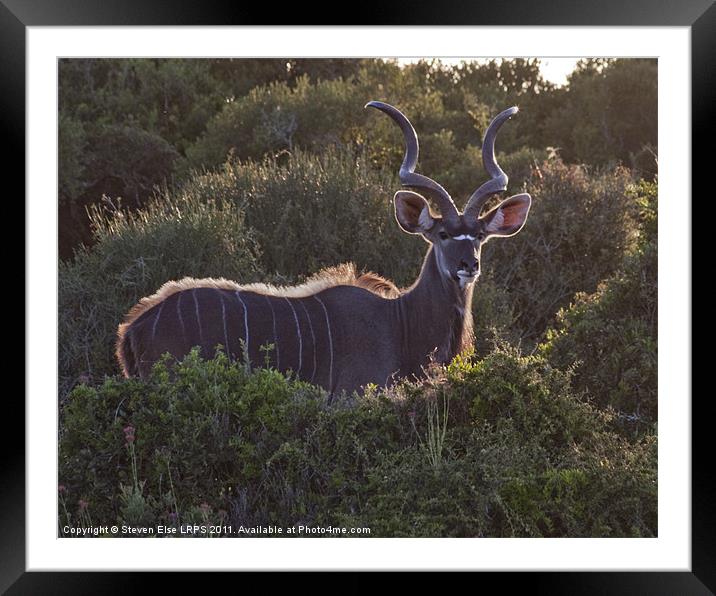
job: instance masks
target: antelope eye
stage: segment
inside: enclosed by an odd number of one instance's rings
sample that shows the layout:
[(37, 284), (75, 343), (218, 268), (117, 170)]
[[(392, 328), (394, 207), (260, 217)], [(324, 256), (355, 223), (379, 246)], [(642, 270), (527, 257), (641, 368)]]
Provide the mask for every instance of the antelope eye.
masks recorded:
[(449, 236), (446, 232), (442, 231), (438, 233), (440, 234), (439, 235), (440, 239), (445, 240), (449, 238)]

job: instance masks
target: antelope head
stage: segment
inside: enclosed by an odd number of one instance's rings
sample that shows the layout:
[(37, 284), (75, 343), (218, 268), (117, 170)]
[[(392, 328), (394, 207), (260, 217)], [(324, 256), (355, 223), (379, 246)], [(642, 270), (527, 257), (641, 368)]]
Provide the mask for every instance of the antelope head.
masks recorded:
[(413, 190), (399, 190), (394, 197), (395, 215), (400, 227), (407, 233), (419, 235), (432, 245), (440, 271), (444, 278), (464, 288), (476, 280), (480, 272), (480, 253), (482, 245), (491, 238), (513, 236), (521, 230), (526, 220), (531, 204), (531, 196), (525, 193), (509, 197), (482, 216), (481, 211), (492, 196), (507, 191), (508, 177), (497, 163), (495, 155), (495, 140), (500, 127), (518, 111), (518, 107), (512, 107), (500, 113), (490, 124), (483, 139), (482, 152), (483, 164), (491, 179), (481, 185), (469, 198), (462, 213), (457, 208), (448, 192), (438, 183), (427, 177), (415, 172), (419, 153), (419, 146), (416, 132), (407, 117), (395, 107), (379, 101), (372, 101), (365, 105), (382, 111), (392, 118), (402, 130), (405, 142), (405, 154), (399, 173), (400, 181), (404, 187), (419, 190), (434, 200), (440, 211), (439, 215), (432, 211), (424, 196)]

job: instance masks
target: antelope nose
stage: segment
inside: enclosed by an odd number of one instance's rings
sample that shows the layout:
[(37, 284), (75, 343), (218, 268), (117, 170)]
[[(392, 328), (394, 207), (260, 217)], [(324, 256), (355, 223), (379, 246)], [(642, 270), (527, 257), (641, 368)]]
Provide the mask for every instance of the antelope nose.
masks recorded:
[(462, 259), (460, 264), (462, 269), (468, 272), (473, 273), (477, 271), (479, 267), (478, 259), (471, 259), (467, 261)]

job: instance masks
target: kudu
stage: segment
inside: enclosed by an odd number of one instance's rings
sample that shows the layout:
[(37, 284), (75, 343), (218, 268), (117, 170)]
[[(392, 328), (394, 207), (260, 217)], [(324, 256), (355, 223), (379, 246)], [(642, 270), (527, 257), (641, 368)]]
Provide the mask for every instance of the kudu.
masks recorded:
[(496, 162), (494, 150), (496, 134), (504, 122), (518, 112), (516, 106), (501, 112), (489, 125), (481, 148), (484, 166), (491, 179), (474, 191), (461, 215), (447, 191), (435, 181), (415, 172), (419, 151), (417, 135), (409, 120), (395, 107), (374, 100), (365, 105), (383, 111), (402, 128), (406, 149), (399, 175), (402, 186), (422, 191), (436, 202), (442, 216), (433, 212), (424, 197), (412, 190), (399, 190), (394, 197), (395, 217), (406, 233), (420, 235), (429, 245), (419, 277), (413, 285), (402, 291), (373, 273), (357, 276), (352, 264), (324, 270), (301, 286), (279, 288), (260, 284), (242, 285), (223, 279), (186, 279), (168, 282), (154, 295), (143, 299), (131, 310), (119, 327), (116, 354), (124, 374), (146, 376), (152, 365), (166, 352), (179, 359), (199, 345), (204, 356), (212, 356), (219, 344), (233, 361), (248, 357), (250, 365), (261, 365), (266, 361), (280, 371), (292, 370), (297, 377), (324, 387), (329, 393), (358, 390), (370, 383), (380, 386), (390, 385), (397, 377), (421, 377), (430, 362), (447, 363), (473, 342), (471, 307), (473, 283), (480, 274), (480, 248), (489, 238), (513, 236), (523, 227), (532, 201), (528, 193), (508, 197), (482, 217), (480, 213), (489, 198), (506, 190), (508, 178)]

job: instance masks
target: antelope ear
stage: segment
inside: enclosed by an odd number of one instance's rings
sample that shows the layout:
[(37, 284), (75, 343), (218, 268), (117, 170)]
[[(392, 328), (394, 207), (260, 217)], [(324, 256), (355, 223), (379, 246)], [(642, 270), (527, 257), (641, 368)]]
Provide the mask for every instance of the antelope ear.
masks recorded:
[(488, 237), (492, 236), (507, 237), (517, 234), (522, 228), (526, 220), (531, 204), (531, 198), (529, 194), (523, 193), (508, 198), (503, 201), (497, 206), (480, 219), (484, 222), (484, 228)]
[(401, 228), (405, 231), (412, 234), (421, 234), (426, 232), (432, 228), (435, 222), (429, 206), (424, 197), (417, 193), (411, 191), (401, 190), (396, 193), (394, 198), (396, 218)]

